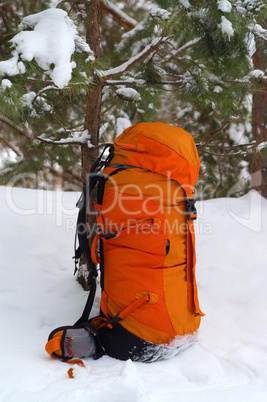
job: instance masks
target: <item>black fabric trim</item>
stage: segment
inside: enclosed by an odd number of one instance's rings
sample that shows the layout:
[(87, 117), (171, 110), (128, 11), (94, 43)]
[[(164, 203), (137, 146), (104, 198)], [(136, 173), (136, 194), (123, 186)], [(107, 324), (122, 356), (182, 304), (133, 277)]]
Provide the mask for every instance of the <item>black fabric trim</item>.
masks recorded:
[(95, 296), (96, 290), (96, 278), (98, 275), (97, 271), (96, 266), (93, 262), (91, 256), (91, 250), (88, 241), (86, 227), (86, 219), (87, 211), (86, 211), (89, 200), (90, 195), (95, 186), (98, 185), (97, 202), (101, 205), (103, 196), (105, 183), (104, 182), (104, 175), (102, 174), (90, 173), (88, 181), (83, 191), (82, 197), (80, 199), (78, 203), (79, 211), (77, 222), (77, 235), (79, 242), (79, 247), (77, 253), (80, 248), (79, 254), (82, 249), (82, 251), (86, 257), (90, 272), (89, 273), (87, 283), (90, 287), (88, 298), (82, 314), (81, 316), (74, 325), (79, 325), (83, 323), (88, 320), (93, 304)]
[[(90, 173), (93, 173), (98, 172), (109, 163), (112, 159), (114, 155), (114, 145), (111, 143), (105, 145), (100, 155), (94, 163), (91, 169)], [(105, 160), (102, 160), (102, 158), (104, 154), (107, 149), (109, 149), (109, 154)]]
[(91, 271), (88, 275), (92, 277), (91, 278), (88, 282), (89, 286), (90, 284), (90, 289), (88, 297), (82, 314), (80, 318), (75, 322), (74, 326), (78, 326), (84, 324), (88, 319), (93, 306), (96, 290), (96, 280)]
[(98, 330), (99, 337), (107, 355), (117, 359), (126, 361), (126, 360), (130, 359), (133, 361), (138, 361), (147, 362), (156, 361), (153, 358), (157, 351), (158, 351), (159, 345), (155, 344), (145, 341), (129, 332), (118, 323), (118, 324), (111, 329), (107, 327), (103, 327)]
[(103, 239), (101, 238), (99, 239), (100, 247), (100, 279), (100, 286), (103, 292), (104, 288), (104, 252)]

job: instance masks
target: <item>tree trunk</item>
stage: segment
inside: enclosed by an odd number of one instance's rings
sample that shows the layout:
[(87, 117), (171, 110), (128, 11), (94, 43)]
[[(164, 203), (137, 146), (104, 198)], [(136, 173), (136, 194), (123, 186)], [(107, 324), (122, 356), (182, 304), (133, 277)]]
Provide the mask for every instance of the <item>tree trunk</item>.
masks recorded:
[[(81, 148), (82, 164), (82, 179), (85, 184), (93, 164), (97, 158), (98, 154), (98, 149), (97, 147), (99, 139), (100, 117), (101, 107), (102, 85), (99, 81), (98, 77), (94, 75), (95, 84), (92, 90), (88, 91), (84, 128), (91, 136), (91, 144), (94, 146), (89, 148), (87, 144), (83, 144)], [(86, 3), (86, 15), (85, 22), (87, 42), (94, 53), (96, 59), (100, 57), (100, 27), (99, 22), (100, 4), (100, 0), (92, 0), (87, 2)], [(85, 270), (86, 262), (83, 255), (80, 262), (80, 268), (78, 274), (78, 282), (82, 285), (85, 290), (89, 290), (87, 283), (87, 277), (89, 270), (89, 266)], [(95, 216), (92, 214), (88, 216), (88, 221), (87, 223), (90, 229), (88, 233), (88, 237), (89, 245), (91, 245), (96, 231), (96, 225)], [(89, 210), (93, 210), (93, 202), (96, 197), (96, 191), (94, 191), (90, 198)]]
[[(97, 148), (99, 137), (100, 118), (101, 106), (102, 86), (99, 82), (98, 77), (94, 75), (95, 85), (92, 90), (88, 93), (87, 99), (85, 121), (84, 128), (91, 136), (91, 143), (94, 147), (89, 148), (86, 144), (82, 145), (82, 178), (85, 183), (88, 174), (94, 161), (97, 159)], [(87, 42), (94, 53), (96, 60), (100, 55), (100, 27), (99, 22), (100, 4), (100, 0), (91, 0), (86, 3), (86, 17), (84, 21), (86, 29), (86, 36)]]
[[(253, 139), (259, 144), (267, 140), (267, 86), (266, 81), (262, 80), (261, 86), (260, 90), (254, 93), (253, 98), (252, 121), (252, 129)], [(255, 153), (252, 164), (252, 187), (261, 193), (261, 195), (267, 198), (267, 147), (259, 152)], [(267, 63), (267, 54), (265, 41), (258, 39), (256, 45), (256, 51), (254, 55), (254, 68), (265, 71)], [(266, 19), (262, 25), (266, 30), (267, 26), (267, 20)]]

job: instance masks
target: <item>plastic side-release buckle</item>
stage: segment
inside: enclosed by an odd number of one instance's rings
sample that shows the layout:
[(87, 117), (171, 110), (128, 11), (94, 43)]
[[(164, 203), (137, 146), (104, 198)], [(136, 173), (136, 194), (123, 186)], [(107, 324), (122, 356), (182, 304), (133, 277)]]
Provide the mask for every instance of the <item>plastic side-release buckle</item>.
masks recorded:
[(195, 206), (196, 200), (195, 200), (192, 198), (186, 198), (185, 203), (186, 201), (186, 215), (188, 220), (195, 220), (197, 217), (197, 210)]
[(121, 316), (120, 318), (119, 316), (119, 312), (117, 315), (114, 315), (116, 316), (112, 318), (111, 316), (109, 319), (108, 318), (105, 324), (105, 326), (110, 327), (108, 328), (113, 328), (116, 324), (122, 320)]

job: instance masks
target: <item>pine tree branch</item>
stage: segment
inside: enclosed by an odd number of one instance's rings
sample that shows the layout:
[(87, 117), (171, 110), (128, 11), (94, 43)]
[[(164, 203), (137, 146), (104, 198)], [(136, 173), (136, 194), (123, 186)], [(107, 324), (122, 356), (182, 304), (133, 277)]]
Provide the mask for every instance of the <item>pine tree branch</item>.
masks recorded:
[(81, 178), (71, 172), (68, 172), (64, 173), (60, 172), (49, 165), (47, 164), (43, 164), (43, 166), (42, 166), (44, 170), (47, 169), (54, 175), (60, 177), (65, 180), (74, 184), (78, 184), (77, 183), (82, 186), (83, 182)]
[(214, 132), (209, 134), (207, 139), (204, 143), (200, 144), (197, 148), (199, 149), (208, 146), (208, 145), (213, 138), (217, 136), (220, 132), (228, 127), (228, 126), (235, 118), (234, 116), (230, 116), (226, 122), (219, 128)]
[(216, 156), (229, 157), (234, 156), (247, 155), (247, 152), (243, 151), (240, 151), (232, 153), (218, 153), (206, 150), (207, 149), (201, 149), (201, 152), (211, 155)]
[(9, 142), (2, 136), (0, 134), (0, 140), (4, 146), (5, 146), (13, 150), (13, 152), (15, 152), (17, 156), (22, 157), (23, 155), (20, 151)]
[(102, 11), (106, 14), (110, 14), (113, 18), (115, 21), (119, 22), (119, 24), (127, 28), (132, 29), (139, 23), (134, 19), (130, 17), (124, 12), (121, 10), (110, 1), (106, 0), (102, 0), (101, 3), (101, 7)]
[(188, 42), (187, 43), (176, 50), (176, 54), (179, 53), (184, 52), (186, 50), (195, 46), (200, 42), (201, 38), (199, 37), (200, 38), (196, 38)]
[(29, 136), (27, 132), (15, 124), (10, 120), (7, 118), (3, 116), (0, 116), (0, 121), (16, 131), (16, 132), (29, 139), (32, 140), (32, 137)]
[[(222, 146), (219, 144), (210, 144), (206, 146), (209, 148), (214, 148), (223, 147), (223, 149), (243, 148), (247, 148), (248, 149), (252, 148), (256, 146), (256, 141), (252, 141), (251, 143), (241, 144), (235, 144), (227, 146)], [(199, 148), (201, 144), (197, 144), (195, 145)]]
[(50, 139), (41, 136), (37, 136), (36, 139), (41, 141), (42, 142), (49, 144), (61, 146), (68, 145), (76, 145), (87, 144), (85, 143), (89, 140), (87, 139), (81, 139), (69, 138), (58, 140), (59, 141)]
[(32, 101), (32, 104), (33, 106), (39, 96), (43, 95), (42, 94), (51, 90), (59, 90), (61, 89), (57, 87), (52, 85), (50, 85), (42, 89), (37, 93)]
[(105, 71), (101, 73), (101, 78), (103, 83), (111, 78), (115, 77), (120, 74), (130, 69), (144, 60), (151, 54), (159, 48), (159, 47), (163, 42), (167, 40), (164, 36), (164, 35), (159, 38), (156, 38), (140, 52), (135, 56), (130, 59), (126, 62), (117, 67)]
[(130, 80), (125, 79), (127, 80), (108, 80), (104, 82), (104, 85), (114, 86), (125, 85), (134, 86), (153, 85), (181, 85), (184, 81), (183, 79), (174, 81), (176, 80), (156, 81), (148, 81), (140, 79), (141, 80), (134, 80), (128, 79)]
[[(118, 22), (120, 25), (130, 29), (133, 29), (138, 23), (135, 19), (131, 17), (123, 11), (112, 2), (108, 0), (98, 0), (101, 5), (101, 10), (106, 14), (108, 14), (112, 16), (114, 20)], [(89, 1), (87, 0), (63, 0), (58, 3), (56, 7), (59, 8), (65, 3), (69, 3), (72, 7), (76, 5), (77, 6), (80, 4), (84, 4)]]

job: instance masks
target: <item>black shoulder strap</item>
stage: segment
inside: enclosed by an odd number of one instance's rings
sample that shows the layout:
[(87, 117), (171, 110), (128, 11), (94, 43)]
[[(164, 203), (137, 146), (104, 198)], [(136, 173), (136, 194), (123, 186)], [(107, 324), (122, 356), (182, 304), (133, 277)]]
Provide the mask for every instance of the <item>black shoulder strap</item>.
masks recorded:
[[(101, 205), (103, 196), (105, 183), (104, 175), (98, 172), (109, 163), (113, 156), (113, 151), (114, 149), (113, 144), (107, 144), (104, 148), (101, 154), (92, 167), (87, 181), (77, 205), (79, 209), (75, 240), (75, 274), (77, 270), (77, 262), (83, 252), (85, 255), (89, 269), (89, 274), (87, 279), (87, 283), (90, 289), (87, 301), (82, 315), (74, 325), (79, 325), (87, 321), (93, 305), (96, 291), (96, 279), (98, 275), (96, 267), (91, 258), (91, 251), (88, 240), (86, 226), (86, 220), (87, 208), (92, 191), (98, 184), (97, 193), (97, 203)], [(102, 160), (103, 155), (108, 148), (109, 150), (109, 154), (106, 159)], [(78, 238), (79, 246), (76, 250), (76, 240)]]

